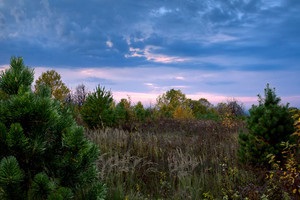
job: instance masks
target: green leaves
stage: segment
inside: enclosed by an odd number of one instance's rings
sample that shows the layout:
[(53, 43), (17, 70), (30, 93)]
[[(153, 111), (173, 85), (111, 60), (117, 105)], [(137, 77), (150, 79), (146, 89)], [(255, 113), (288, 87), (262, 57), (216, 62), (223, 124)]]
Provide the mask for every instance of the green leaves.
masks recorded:
[(179, 90), (172, 89), (157, 98), (157, 108), (161, 117), (173, 118), (186, 118), (187, 115), (189, 117), (187, 118), (192, 118), (192, 111), (190, 107), (188, 106), (188, 102), (186, 96)]

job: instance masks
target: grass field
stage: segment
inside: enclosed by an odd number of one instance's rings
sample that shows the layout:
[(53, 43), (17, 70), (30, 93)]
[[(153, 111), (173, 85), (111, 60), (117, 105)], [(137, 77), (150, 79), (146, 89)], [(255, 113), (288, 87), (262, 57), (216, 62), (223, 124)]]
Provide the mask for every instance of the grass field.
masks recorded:
[(247, 197), (251, 199), (260, 199), (260, 185), (264, 179), (263, 173), (257, 172), (239, 164), (237, 159), (238, 141), (238, 131), (245, 130), (243, 121), (234, 122), (230, 125), (214, 121), (196, 121), (166, 120), (149, 123), (135, 131), (131, 132), (115, 129), (95, 130), (86, 132), (87, 136), (99, 146), (101, 153), (98, 163), (98, 167), (100, 171), (100, 178), (108, 185), (108, 199), (204, 199), (245, 199), (241, 197)]

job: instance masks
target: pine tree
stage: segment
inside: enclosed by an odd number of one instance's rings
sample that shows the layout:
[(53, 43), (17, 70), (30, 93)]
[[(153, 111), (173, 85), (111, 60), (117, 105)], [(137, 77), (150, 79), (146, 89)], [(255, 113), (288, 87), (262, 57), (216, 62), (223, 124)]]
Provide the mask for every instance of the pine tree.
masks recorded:
[(111, 92), (106, 90), (105, 87), (97, 86), (95, 90), (95, 91), (88, 95), (85, 102), (82, 107), (80, 112), (83, 120), (88, 127), (91, 128), (103, 128), (108, 126), (110, 127), (114, 125), (115, 123), (115, 117), (113, 107), (113, 102), (114, 104), (113, 98)]
[(291, 114), (289, 111), (289, 105), (281, 105), (280, 103), (281, 99), (275, 95), (275, 89), (272, 90), (267, 83), (264, 93), (265, 97), (264, 98), (258, 95), (259, 101), (259, 105), (253, 105), (249, 111), (250, 115), (247, 122), (248, 133), (239, 133), (239, 141), (240, 147), (238, 153), (240, 160), (245, 163), (249, 163), (255, 165), (259, 165), (268, 166), (268, 162), (267, 155), (272, 154), (276, 156), (279, 160), (283, 158), (281, 154), (282, 150), (281, 142), (293, 142), (292, 134), (294, 133), (293, 120)]
[[(33, 78), (33, 73), (29, 73), (31, 70), (23, 65), (23, 58), (12, 58), (11, 64), (10, 68), (0, 75), (0, 89), (6, 93), (7, 97), (0, 100), (0, 192), (0, 199), (102, 199), (105, 195), (105, 186), (99, 182), (97, 173), (96, 162), (99, 152), (95, 144), (86, 139), (82, 127), (77, 126), (70, 112), (65, 108), (56, 100), (51, 98), (51, 90), (47, 87), (43, 85), (40, 86), (37, 93), (33, 93), (30, 88)], [(27, 78), (21, 79), (24, 81), (16, 82), (17, 86), (13, 86), (13, 80), (19, 80), (19, 77), (25, 77), (24, 72)], [(8, 86), (14, 90), (7, 89)]]
[(7, 71), (2, 71), (0, 75), (0, 89), (4, 94), (9, 95), (17, 94), (19, 89), (23, 87), (29, 89), (30, 86), (34, 79), (34, 71), (24, 66), (23, 60), (22, 58), (12, 57), (10, 63), (10, 67)]

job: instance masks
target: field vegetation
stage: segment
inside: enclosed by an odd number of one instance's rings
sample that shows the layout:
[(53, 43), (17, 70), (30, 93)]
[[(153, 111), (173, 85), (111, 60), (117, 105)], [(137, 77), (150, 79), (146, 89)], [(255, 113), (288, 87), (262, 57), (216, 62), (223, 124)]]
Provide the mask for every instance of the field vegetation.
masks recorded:
[(33, 71), (24, 66), (22, 58), (12, 57), (10, 68), (0, 74), (0, 149), (0, 199), (118, 199), (122, 200), (175, 199), (264, 199), (300, 199), (300, 171), (299, 154), (300, 114), (299, 110), (282, 104), (274, 89), (267, 84), (264, 95), (258, 95), (258, 105), (253, 105), (246, 116), (243, 104), (234, 99), (214, 105), (204, 98), (197, 100), (188, 99), (181, 90), (172, 89), (159, 96), (155, 105), (145, 108), (141, 102), (133, 103), (129, 98), (116, 102), (113, 98), (111, 91), (100, 85), (92, 92), (88, 92), (83, 84), (78, 85), (75, 91), (70, 91), (62, 81), (60, 75), (53, 70), (43, 73), (32, 88)]

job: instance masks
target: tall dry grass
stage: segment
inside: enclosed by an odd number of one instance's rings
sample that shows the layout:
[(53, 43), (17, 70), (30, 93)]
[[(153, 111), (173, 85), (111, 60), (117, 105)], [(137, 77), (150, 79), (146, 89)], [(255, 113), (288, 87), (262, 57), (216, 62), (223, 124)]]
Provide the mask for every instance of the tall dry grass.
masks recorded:
[(239, 129), (244, 128), (243, 123), (237, 123), (233, 126), (225, 126), (221, 122), (207, 121), (172, 121), (162, 121), (150, 124), (140, 132), (131, 132), (115, 129), (109, 129), (93, 131), (87, 131), (86, 135), (98, 145), (101, 151), (101, 155), (98, 161), (98, 167), (100, 172), (99, 176), (107, 185), (109, 189), (109, 199), (222, 199), (223, 197), (234, 198), (234, 196), (242, 196), (252, 182), (258, 181), (252, 172), (239, 167), (236, 154), (238, 147), (238, 143), (237, 138)]

